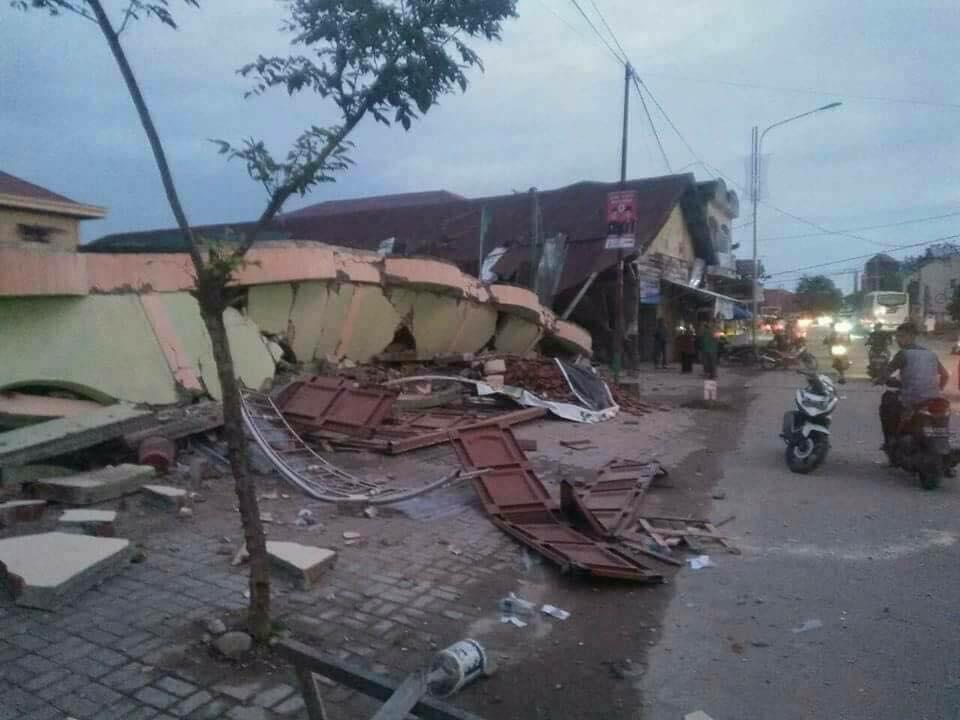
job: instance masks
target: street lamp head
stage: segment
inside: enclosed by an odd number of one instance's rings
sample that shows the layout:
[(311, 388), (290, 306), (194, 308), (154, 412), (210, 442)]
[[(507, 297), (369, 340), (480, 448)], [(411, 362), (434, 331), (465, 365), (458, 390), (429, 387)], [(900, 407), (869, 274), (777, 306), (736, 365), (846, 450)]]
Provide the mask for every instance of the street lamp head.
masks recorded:
[(817, 111), (830, 110), (839, 107), (843, 104), (840, 100), (835, 102), (831, 103), (817, 109)]

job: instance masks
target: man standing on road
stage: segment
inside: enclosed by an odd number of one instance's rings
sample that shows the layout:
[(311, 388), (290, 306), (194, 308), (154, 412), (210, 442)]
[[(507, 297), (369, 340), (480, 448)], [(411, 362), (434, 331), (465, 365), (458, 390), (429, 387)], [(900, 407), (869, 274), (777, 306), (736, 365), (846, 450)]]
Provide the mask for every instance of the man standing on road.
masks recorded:
[(712, 321), (708, 320), (703, 323), (701, 333), (699, 340), (699, 348), (704, 372), (707, 378), (714, 381), (717, 377), (717, 362), (718, 346), (717, 339), (714, 334), (714, 326)]
[(660, 367), (665, 369), (667, 365), (666, 355), (667, 351), (667, 331), (663, 317), (657, 319), (654, 335), (654, 368)]
[(880, 409), (880, 417), (885, 446), (889, 444), (897, 430), (902, 414), (909, 411), (919, 402), (942, 397), (942, 391), (948, 380), (948, 373), (939, 360), (936, 354), (928, 349), (916, 344), (917, 332), (912, 323), (907, 322), (898, 327), (896, 333), (896, 342), (900, 349), (888, 365), (884, 374), (877, 382), (883, 384), (892, 373), (899, 372), (900, 382), (900, 393), (886, 392), (882, 397)]

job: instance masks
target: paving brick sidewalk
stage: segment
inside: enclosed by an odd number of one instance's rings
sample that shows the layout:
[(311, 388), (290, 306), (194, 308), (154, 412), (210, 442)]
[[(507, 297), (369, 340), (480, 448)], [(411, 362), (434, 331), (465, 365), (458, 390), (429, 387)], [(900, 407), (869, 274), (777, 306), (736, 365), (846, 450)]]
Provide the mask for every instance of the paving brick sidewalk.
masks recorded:
[[(133, 507), (122, 512), (134, 532), (120, 534), (145, 541), (147, 558), (51, 613), (16, 607), (0, 592), (0, 720), (43, 720), (49, 718), (255, 720), (306, 717), (291, 669), (266, 653), (241, 666), (217, 658), (202, 637), (207, 619), (241, 620), (246, 606), (247, 568), (229, 565), (239, 527), (229, 483), (218, 481), (189, 521)], [(575, 617), (586, 624), (597, 596), (581, 583), (565, 583), (556, 571), (496, 529), (482, 513), (468, 486), (430, 496), (417, 520), (385, 510), (375, 520), (339, 516), (328, 505), (318, 510), (324, 525), (314, 531), (296, 528), (289, 522), (305, 499), (279, 484), (290, 506), (278, 513), (280, 500), (266, 505), (287, 522), (267, 525), (270, 537), (333, 547), (340, 553), (334, 568), (310, 591), (298, 591), (287, 579), (274, 575), (274, 617), (279, 630), (342, 659), (398, 679), (428, 662), (436, 651), (472, 633), (505, 654), (502, 659), (521, 668), (525, 656), (549, 663), (547, 652), (566, 653), (547, 623), (523, 631), (499, 624), (495, 602), (509, 590), (544, 594), (543, 602), (586, 603)], [(677, 435), (663, 415), (639, 426), (629, 419), (600, 428), (560, 423), (530, 425), (519, 432), (540, 440), (541, 450), (532, 456), (547, 484), (554, 487), (562, 472), (588, 472), (615, 455), (625, 457), (642, 449), (656, 452), (665, 437), (678, 449)], [(372, 717), (378, 704), (343, 687), (329, 685), (324, 695), (332, 720)], [(456, 700), (477, 712), (504, 699), (487, 695), (492, 684), (480, 683)], [(579, 454), (558, 445), (559, 438), (588, 435), (595, 437), (600, 449)], [(343, 529), (360, 529), (367, 542), (347, 547), (341, 538)], [(588, 630), (568, 621), (563, 641), (579, 652), (576, 633)], [(490, 717), (526, 717), (523, 704), (491, 713)], [(437, 474), (437, 467), (418, 461), (420, 482)], [(608, 602), (619, 603), (624, 591), (611, 587)], [(573, 663), (563, 671), (582, 673)], [(628, 617), (607, 616), (619, 624)], [(223, 542), (229, 532), (234, 543)]]

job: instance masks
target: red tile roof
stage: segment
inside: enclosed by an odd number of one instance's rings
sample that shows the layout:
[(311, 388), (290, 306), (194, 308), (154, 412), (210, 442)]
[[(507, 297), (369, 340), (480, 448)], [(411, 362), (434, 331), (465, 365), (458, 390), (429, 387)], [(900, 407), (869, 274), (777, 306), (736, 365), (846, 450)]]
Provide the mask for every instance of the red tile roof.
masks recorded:
[(0, 171), (0, 194), (14, 195), (18, 196), (63, 203), (80, 204), (73, 200), (10, 174)]

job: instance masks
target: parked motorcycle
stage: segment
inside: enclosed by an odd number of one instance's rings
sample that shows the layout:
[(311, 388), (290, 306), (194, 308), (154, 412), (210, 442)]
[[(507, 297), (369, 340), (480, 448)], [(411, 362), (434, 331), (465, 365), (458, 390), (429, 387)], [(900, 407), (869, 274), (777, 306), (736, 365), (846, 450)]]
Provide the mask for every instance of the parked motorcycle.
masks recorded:
[(808, 380), (806, 386), (797, 390), (795, 398), (796, 409), (784, 414), (781, 437), (786, 443), (785, 461), (791, 472), (805, 474), (811, 472), (825, 460), (829, 449), (831, 415), (839, 400), (834, 384), (827, 375), (819, 373), (816, 361), (811, 354), (805, 353), (803, 357), (804, 369), (796, 370)]
[(729, 365), (738, 365), (748, 367), (754, 365), (758, 359), (752, 345), (745, 345), (729, 346), (725, 344), (720, 349), (719, 359), (722, 364)]
[(869, 351), (867, 371), (869, 378), (874, 381), (878, 380), (883, 374), (890, 361), (890, 354), (888, 350), (876, 350), (872, 349)]
[(763, 350), (760, 355), (760, 363), (762, 368), (766, 370), (781, 369), (789, 369), (801, 365), (803, 356), (807, 353), (805, 346), (801, 345), (797, 350), (784, 352), (772, 347), (768, 347)]
[[(892, 466), (901, 468), (918, 475), (921, 487), (928, 490), (937, 489), (941, 484), (945, 469), (955, 467), (960, 459), (960, 452), (951, 450), (949, 440), (949, 422), (951, 410), (950, 402), (942, 397), (918, 403), (912, 410), (905, 409), (901, 418), (899, 427), (892, 437), (886, 439), (884, 450)], [(891, 389), (886, 391), (882, 402), (890, 402), (888, 395), (899, 393), (900, 380), (890, 379), (885, 383)]]

